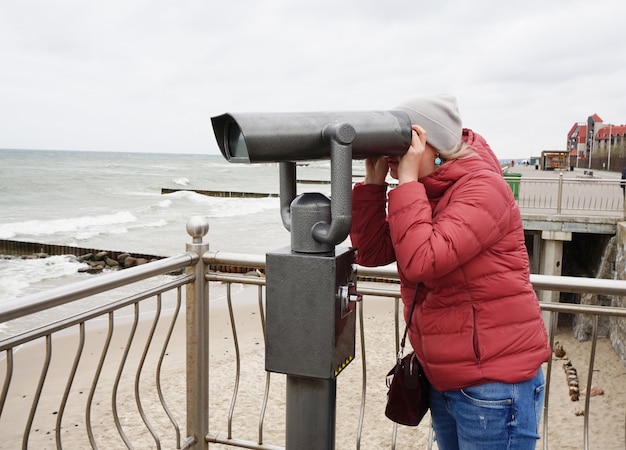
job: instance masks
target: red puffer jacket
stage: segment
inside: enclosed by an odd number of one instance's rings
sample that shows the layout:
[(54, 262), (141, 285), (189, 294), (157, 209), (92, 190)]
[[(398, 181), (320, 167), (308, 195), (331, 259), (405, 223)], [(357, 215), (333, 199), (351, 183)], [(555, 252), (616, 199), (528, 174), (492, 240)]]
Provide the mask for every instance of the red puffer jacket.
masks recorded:
[(463, 138), (472, 148), (475, 155), (447, 162), (430, 175), (416, 182), (403, 184), (389, 192), (388, 215), (386, 211), (386, 186), (357, 184), (353, 191), (351, 242), (357, 249), (357, 262), (367, 267), (397, 262), (406, 320), (417, 284), (417, 303), (408, 336), (431, 384), (439, 391), (454, 390), (490, 382), (514, 383), (528, 380), (535, 376), (540, 365), (549, 358), (551, 353), (537, 298), (529, 279), (529, 266), (520, 212), (509, 187), (504, 180), (497, 159), (483, 138), (469, 130), (464, 130)]

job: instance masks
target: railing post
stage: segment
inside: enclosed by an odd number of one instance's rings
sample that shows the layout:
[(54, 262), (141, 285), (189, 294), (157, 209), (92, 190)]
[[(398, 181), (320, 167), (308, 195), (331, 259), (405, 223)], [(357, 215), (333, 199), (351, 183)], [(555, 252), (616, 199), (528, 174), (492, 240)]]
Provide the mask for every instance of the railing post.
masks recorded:
[(194, 216), (187, 223), (187, 232), (193, 239), (191, 244), (187, 244), (186, 249), (199, 255), (198, 264), (187, 268), (187, 273), (192, 273), (196, 276), (194, 282), (187, 285), (186, 292), (186, 382), (187, 390), (186, 394), (187, 410), (187, 440), (190, 448), (195, 450), (208, 449), (208, 443), (205, 438), (208, 433), (209, 397), (208, 392), (209, 382), (208, 365), (209, 345), (209, 332), (208, 309), (209, 299), (208, 284), (205, 278), (206, 268), (202, 255), (209, 250), (209, 245), (202, 242), (202, 238), (207, 234), (209, 227), (208, 221), (202, 217)]
[(562, 206), (563, 186), (563, 172), (560, 172), (559, 177), (558, 185), (557, 200), (557, 214), (561, 214)]

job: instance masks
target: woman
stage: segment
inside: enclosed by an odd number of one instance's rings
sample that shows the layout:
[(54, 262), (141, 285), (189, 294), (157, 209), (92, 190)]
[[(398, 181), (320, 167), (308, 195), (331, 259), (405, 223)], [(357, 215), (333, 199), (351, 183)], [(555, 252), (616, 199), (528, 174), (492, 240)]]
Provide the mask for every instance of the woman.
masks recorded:
[[(463, 129), (455, 98), (446, 94), (412, 99), (396, 108), (407, 113), (413, 125), (412, 145), (404, 156), (366, 160), (366, 180), (354, 186), (351, 239), (357, 250), (357, 262), (365, 267), (397, 262), (406, 321), (416, 288), (416, 305), (408, 336), (431, 385), (430, 400), (432, 420), (439, 449), (535, 449), (545, 386), (541, 365), (551, 354), (537, 298), (529, 279), (529, 265), (520, 213), (510, 189), (503, 178), (498, 160), (484, 139), (469, 129)], [(398, 187), (390, 191), (387, 205), (387, 174), (398, 180)]]

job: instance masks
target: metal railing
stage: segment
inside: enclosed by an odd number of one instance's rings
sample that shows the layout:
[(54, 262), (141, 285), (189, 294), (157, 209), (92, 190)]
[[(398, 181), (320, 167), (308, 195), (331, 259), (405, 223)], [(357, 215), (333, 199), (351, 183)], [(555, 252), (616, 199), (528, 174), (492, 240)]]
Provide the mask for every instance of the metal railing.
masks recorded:
[[(158, 449), (162, 445), (147, 415), (140, 391), (145, 361), (152, 346), (158, 344), (154, 339), (154, 333), (159, 322), (165, 322), (168, 332), (158, 351), (157, 365), (153, 367), (155, 379), (155, 390), (159, 397), (162, 410), (168, 417), (180, 447), (179, 425), (171, 413), (163, 395), (161, 369), (172, 333), (182, 306), (182, 287), (194, 281), (195, 275), (181, 275), (148, 288), (143, 285), (141, 292), (109, 301), (115, 289), (122, 288), (193, 265), (200, 259), (196, 253), (186, 253), (131, 269), (106, 275), (32, 295), (3, 305), (0, 309), (0, 324), (22, 319), (104, 293), (108, 295), (104, 303), (97, 299), (91, 304), (83, 304), (83, 310), (46, 324), (44, 317), (40, 326), (0, 341), (0, 353), (5, 364), (0, 372), (3, 387), (0, 396), (0, 425), (22, 411), (29, 411), (20, 429), (8, 429), (2, 424), (2, 446), (9, 444), (8, 448), (28, 448), (29, 442), (44, 425), (48, 427), (47, 435), (57, 448), (62, 448), (65, 415), (70, 399), (76, 399), (76, 388), (87, 391), (86, 399), (80, 401), (85, 416), (79, 421), (84, 426), (87, 439), (81, 446), (90, 445), (94, 448), (109, 447), (102, 442), (98, 443), (94, 433), (94, 422), (101, 409), (97, 407), (101, 376), (106, 369), (116, 372), (113, 385), (107, 387), (115, 429), (121, 441), (117, 444), (133, 448), (123, 426), (124, 419), (118, 411), (121, 381), (129, 381), (128, 377), (123, 377), (125, 370), (134, 370), (130, 380), (134, 387), (134, 401), (144, 427), (149, 433)], [(70, 347), (75, 347), (74, 357), (65, 379), (51, 379), (51, 372), (64, 368), (53, 367), (57, 338), (60, 342), (71, 332), (74, 338)], [(44, 349), (39, 378), (19, 368), (19, 353), (28, 345), (38, 345)], [(35, 427), (36, 418), (42, 414), (41, 407), (44, 389), (49, 394), (59, 387), (61, 382), (64, 388), (57, 398), (54, 421)], [(106, 364), (114, 352), (112, 346), (118, 321), (126, 321), (121, 313), (130, 314), (130, 329), (125, 337), (116, 337), (115, 344), (124, 347), (123, 354), (116, 364)], [(152, 311), (147, 311), (151, 319), (150, 329), (141, 342), (137, 332), (142, 306), (150, 302)], [(86, 330), (92, 323), (96, 330), (106, 335), (95, 345), (89, 345)], [(174, 293), (173, 310), (166, 318), (163, 314), (163, 296), (169, 292)], [(31, 391), (21, 392), (20, 377), (33, 376), (37, 380)], [(12, 440), (14, 435), (21, 435), (20, 442)], [(61, 344), (58, 349), (62, 352), (67, 348)], [(105, 440), (112, 442), (108, 435)]]
[[(202, 243), (202, 227), (189, 227), (193, 240), (185, 254), (29, 296), (0, 306), (0, 323), (14, 321), (64, 305), (73, 305), (94, 296), (96, 305), (0, 341), (0, 385), (0, 448), (49, 446), (59, 448), (208, 448), (210, 443), (220, 448), (280, 449), (284, 440), (284, 376), (263, 371), (263, 338), (265, 330), (264, 297), (264, 277), (208, 271), (211, 266), (233, 266), (264, 269), (265, 256), (208, 251), (208, 245)], [(434, 439), (427, 422), (416, 428), (401, 427), (381, 419), (385, 392), (384, 375), (393, 363), (402, 324), (397, 273), (393, 267), (358, 268), (359, 290), (365, 300), (357, 306), (357, 357), (338, 378), (338, 448), (393, 448), (406, 441), (431, 449)], [(626, 309), (543, 302), (542, 309), (551, 314), (550, 337), (553, 346), (558, 313), (586, 314), (593, 317), (592, 349), (585, 382), (589, 391), (593, 379), (599, 317), (608, 316), (626, 321)], [(535, 289), (626, 296), (626, 281), (531, 275)], [(543, 449), (549, 449), (549, 435), (552, 365), (550, 360), (546, 367), (547, 384), (542, 441)], [(590, 448), (590, 400), (588, 395), (584, 403), (584, 449)], [(393, 314), (379, 314), (369, 307), (386, 298), (393, 299)], [(219, 303), (223, 294), (227, 317), (216, 324), (209, 308)], [(55, 358), (67, 360), (65, 339), (71, 340), (75, 349), (69, 367), (60, 367)], [(184, 326), (184, 342), (175, 343), (176, 330)], [(209, 348), (209, 338), (229, 341), (231, 348), (214, 341)], [(20, 356), (36, 353), (39, 359), (23, 361)], [(185, 267), (186, 274), (170, 274)], [(99, 333), (102, 337), (95, 343), (91, 340)], [(229, 332), (220, 331), (228, 322)], [(255, 325), (259, 335), (250, 334)], [(626, 440), (626, 425), (621, 431)], [(224, 424), (226, 432), (217, 432)]]
[(621, 187), (621, 180), (589, 177), (584, 176), (574, 177), (566, 177), (560, 172), (556, 178), (535, 177), (522, 177), (517, 180), (509, 179), (509, 183), (519, 182), (518, 204), (523, 213), (556, 214), (570, 215), (577, 214), (620, 218), (625, 217), (624, 202), (624, 192)]

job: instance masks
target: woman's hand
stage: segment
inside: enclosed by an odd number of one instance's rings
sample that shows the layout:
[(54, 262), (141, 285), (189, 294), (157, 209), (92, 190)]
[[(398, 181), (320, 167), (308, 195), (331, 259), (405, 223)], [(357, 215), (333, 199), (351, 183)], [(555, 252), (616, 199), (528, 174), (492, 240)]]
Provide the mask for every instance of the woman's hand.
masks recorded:
[(372, 184), (381, 185), (385, 184), (386, 177), (389, 170), (388, 161), (388, 157), (371, 157), (365, 159), (365, 166), (366, 170), (364, 182), (366, 184)]
[(419, 180), (420, 169), (424, 163), (424, 159), (426, 152), (426, 138), (427, 134), (425, 130), (418, 125), (412, 125), (412, 138), (410, 147), (404, 155), (399, 158), (398, 171), (398, 178), (399, 184), (415, 181)]

